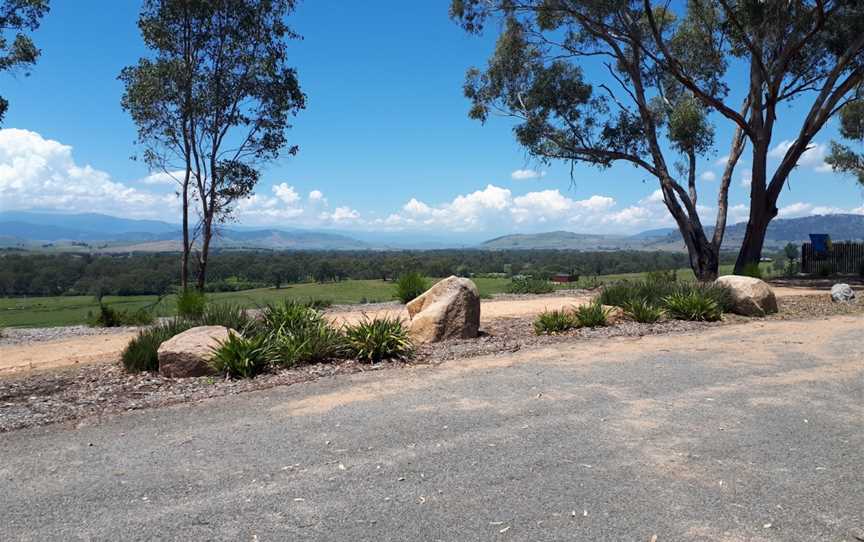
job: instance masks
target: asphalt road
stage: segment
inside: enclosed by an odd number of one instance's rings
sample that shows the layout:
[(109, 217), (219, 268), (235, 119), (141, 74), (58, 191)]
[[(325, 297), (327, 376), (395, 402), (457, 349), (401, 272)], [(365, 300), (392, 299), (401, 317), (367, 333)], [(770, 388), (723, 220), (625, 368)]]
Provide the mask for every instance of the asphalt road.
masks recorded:
[(847, 541), (864, 540), (864, 319), (846, 317), (812, 322), (777, 322), (725, 327), (694, 335), (592, 342), (447, 363), (441, 366), (372, 372), (158, 410), (140, 411), (72, 426), (43, 427), (0, 435), (0, 540), (285, 540), (418, 541), (525, 540), (652, 541), (712, 540), (783, 541)]

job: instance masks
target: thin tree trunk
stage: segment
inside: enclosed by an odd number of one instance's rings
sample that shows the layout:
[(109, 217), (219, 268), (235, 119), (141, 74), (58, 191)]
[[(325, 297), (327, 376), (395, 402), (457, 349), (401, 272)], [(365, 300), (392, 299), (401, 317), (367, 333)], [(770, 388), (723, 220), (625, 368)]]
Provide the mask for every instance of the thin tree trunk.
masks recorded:
[(212, 234), (212, 224), (211, 220), (205, 218), (202, 230), (202, 245), (199, 257), (199, 264), (197, 276), (197, 289), (202, 292), (204, 292), (206, 281), (207, 268), (209, 256), (209, 250)]

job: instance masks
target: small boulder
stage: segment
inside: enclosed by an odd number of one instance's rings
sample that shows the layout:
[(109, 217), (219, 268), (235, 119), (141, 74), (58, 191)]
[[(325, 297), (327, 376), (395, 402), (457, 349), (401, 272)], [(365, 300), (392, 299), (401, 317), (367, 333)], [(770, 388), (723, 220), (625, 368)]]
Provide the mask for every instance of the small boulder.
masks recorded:
[(831, 297), (833, 302), (842, 303), (848, 303), (853, 301), (856, 299), (856, 295), (853, 289), (847, 284), (843, 283), (839, 283), (832, 286), (831, 291)]
[(751, 277), (734, 275), (727, 275), (717, 279), (716, 284), (726, 287), (730, 290), (732, 297), (732, 312), (746, 316), (763, 316), (778, 312), (778, 307), (775, 295), (767, 283), (759, 279)]
[(469, 279), (452, 276), (438, 282), (424, 293), (407, 304), (407, 309), (411, 319), (410, 334), (413, 341), (420, 343), (436, 342), (449, 339), (478, 337), (480, 321), (480, 297), (476, 285)]
[(161, 344), (158, 350), (159, 370), (161, 376), (175, 378), (195, 377), (216, 374), (209, 363), (213, 355), (213, 349), (217, 347), (219, 343), (225, 341), (233, 331), (223, 326), (203, 326), (192, 328), (169, 339)]

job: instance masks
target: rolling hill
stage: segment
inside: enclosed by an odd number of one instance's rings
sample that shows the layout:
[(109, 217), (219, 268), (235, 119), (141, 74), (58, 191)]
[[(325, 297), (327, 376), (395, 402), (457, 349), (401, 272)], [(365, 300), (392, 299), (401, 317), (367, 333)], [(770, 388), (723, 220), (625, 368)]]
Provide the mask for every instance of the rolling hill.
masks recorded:
[[(163, 222), (150, 220), (134, 220), (98, 214), (35, 213), (20, 211), (0, 212), (0, 246), (28, 248), (51, 248), (61, 250), (80, 250), (84, 247), (103, 252), (155, 252), (180, 250), (181, 233), (178, 226)], [(356, 250), (371, 248), (368, 244), (343, 234), (301, 230), (224, 228), (214, 241), (216, 247), (222, 249), (315, 250)]]

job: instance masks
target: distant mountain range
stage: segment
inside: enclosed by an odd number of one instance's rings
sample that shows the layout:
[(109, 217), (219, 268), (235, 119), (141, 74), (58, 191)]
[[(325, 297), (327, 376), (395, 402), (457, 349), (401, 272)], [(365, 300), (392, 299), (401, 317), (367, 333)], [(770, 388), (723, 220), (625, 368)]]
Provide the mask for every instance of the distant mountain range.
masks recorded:
[[(28, 248), (49, 248), (79, 250), (84, 247), (105, 252), (153, 251), (175, 251), (181, 248), (181, 232), (179, 226), (152, 220), (134, 220), (99, 214), (69, 214), (10, 211), (0, 213), (0, 246)], [(342, 234), (297, 230), (222, 228), (215, 240), (215, 247), (225, 249), (315, 250), (360, 250), (370, 248), (369, 244)]]
[[(459, 243), (448, 243), (428, 237), (367, 232), (358, 235), (362, 240), (347, 233), (274, 228), (254, 229), (237, 226), (223, 229), (215, 240), (215, 247), (222, 249), (306, 250), (356, 250), (396, 248), (423, 249), (457, 247), (493, 250), (528, 249), (556, 249), (589, 251), (648, 250), (684, 251), (684, 246), (677, 229), (670, 228), (651, 230), (628, 236), (624, 235), (583, 234), (564, 231), (506, 235), (480, 242), (460, 237)], [(66, 214), (46, 212), (9, 211), (0, 213), (0, 247), (15, 247), (24, 249), (93, 250), (102, 252), (159, 251), (179, 251), (181, 236), (179, 226), (155, 220), (134, 220), (99, 214)], [(808, 241), (810, 233), (829, 233), (834, 240), (864, 240), (864, 215), (836, 214), (789, 219), (776, 219), (770, 224), (765, 245), (769, 250), (779, 248), (790, 242)], [(724, 249), (733, 250), (740, 246), (747, 224), (740, 223), (728, 226), (724, 241)]]
[[(618, 250), (659, 250), (684, 251), (684, 244), (677, 229), (657, 229), (630, 236), (598, 235), (590, 235), (559, 231), (533, 234), (518, 234), (502, 236), (483, 242), (481, 248), (492, 250), (523, 249)], [(820, 215), (789, 219), (775, 219), (769, 226), (764, 247), (771, 249), (781, 248), (790, 242), (797, 243), (808, 241), (810, 233), (828, 233), (834, 241), (864, 239), (864, 215), (848, 214), (836, 214), (832, 215)], [(727, 227), (723, 247), (728, 250), (734, 250), (740, 247), (746, 228), (746, 223), (738, 223)], [(709, 229), (707, 234), (712, 235), (714, 230)]]

